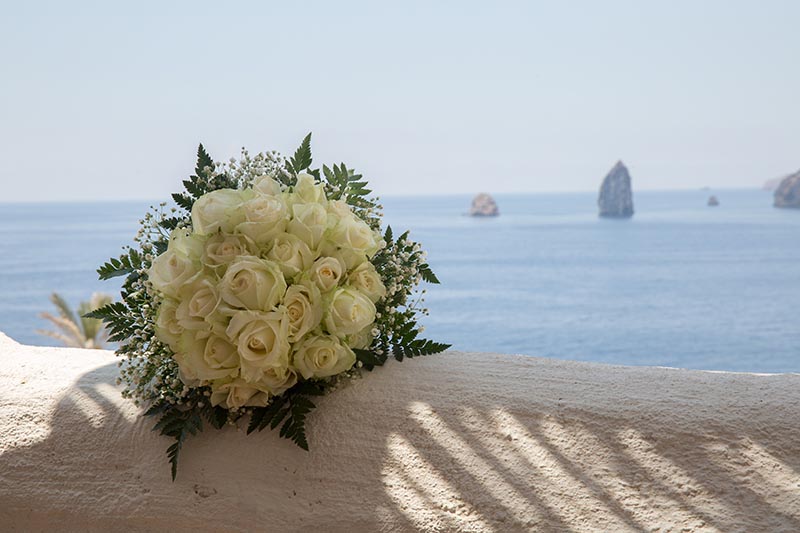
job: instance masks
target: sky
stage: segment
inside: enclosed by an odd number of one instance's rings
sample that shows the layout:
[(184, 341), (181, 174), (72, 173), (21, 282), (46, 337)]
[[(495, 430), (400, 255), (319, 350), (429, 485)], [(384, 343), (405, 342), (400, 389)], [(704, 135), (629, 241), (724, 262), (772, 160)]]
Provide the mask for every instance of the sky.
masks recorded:
[(707, 1), (395, 2), (11, 2), (0, 0), (0, 202), (165, 199), (193, 169), (196, 146), (201, 141), (217, 161), (236, 156), (244, 145), (251, 153), (273, 149), (290, 154), (307, 132), (313, 132), (315, 163), (343, 162), (364, 173), (379, 194), (445, 194), (596, 190), (607, 171), (621, 158), (630, 168), (635, 189), (690, 189), (704, 187), (752, 187), (800, 168), (800, 49), (797, 39), (800, 1)]

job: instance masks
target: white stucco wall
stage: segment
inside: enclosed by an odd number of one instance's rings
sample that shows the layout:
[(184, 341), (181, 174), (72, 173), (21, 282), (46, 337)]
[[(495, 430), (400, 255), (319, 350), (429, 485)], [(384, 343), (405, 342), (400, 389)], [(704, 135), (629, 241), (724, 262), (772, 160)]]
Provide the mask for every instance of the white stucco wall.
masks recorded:
[(518, 356), (457, 352), (389, 365), (322, 399), (318, 410), (309, 418), (309, 453), (268, 432), (248, 436), (232, 428), (220, 432), (209, 430), (186, 444), (177, 482), (171, 482), (164, 452), (169, 440), (150, 431), (154, 421), (138, 417), (138, 410), (118, 396), (114, 355), (109, 352), (20, 346), (0, 333), (0, 531), (168, 530), (325, 531), (800, 531), (800, 376), (718, 373), (652, 368), (619, 367)]

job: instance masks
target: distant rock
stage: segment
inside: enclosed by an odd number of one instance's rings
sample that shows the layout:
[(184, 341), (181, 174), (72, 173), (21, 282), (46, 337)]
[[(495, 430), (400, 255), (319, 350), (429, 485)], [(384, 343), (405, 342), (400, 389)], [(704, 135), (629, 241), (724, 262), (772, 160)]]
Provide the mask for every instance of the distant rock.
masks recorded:
[(715, 206), (719, 206), (719, 201), (716, 196), (713, 195), (708, 198), (707, 205), (710, 206), (714, 207)]
[(785, 177), (780, 183), (774, 193), (774, 206), (782, 208), (800, 208), (800, 170), (794, 174)]
[(470, 216), (499, 216), (499, 211), (498, 206), (492, 196), (487, 193), (481, 193), (476, 195), (472, 202), (471, 208), (469, 212)]
[(603, 217), (624, 218), (632, 217), (634, 213), (632, 197), (631, 179), (628, 170), (622, 162), (618, 161), (605, 178), (601, 186), (598, 198), (599, 216)]
[(781, 183), (787, 176), (783, 176), (781, 177), (773, 178), (766, 181), (762, 186), (762, 190), (771, 191), (775, 191)]

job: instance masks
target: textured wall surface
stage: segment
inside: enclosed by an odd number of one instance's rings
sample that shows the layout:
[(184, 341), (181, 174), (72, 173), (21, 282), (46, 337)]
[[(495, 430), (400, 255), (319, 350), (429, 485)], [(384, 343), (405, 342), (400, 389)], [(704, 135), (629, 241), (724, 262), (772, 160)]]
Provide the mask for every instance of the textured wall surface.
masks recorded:
[(309, 421), (310, 453), (268, 432), (248, 436), (234, 428), (203, 433), (186, 444), (177, 481), (172, 484), (164, 452), (170, 441), (149, 431), (154, 421), (138, 417), (139, 411), (118, 395), (115, 358), (110, 352), (21, 346), (0, 334), (0, 528), (4, 531), (166, 530), (317, 531), (800, 531), (800, 375), (756, 375), (610, 366), (517, 356), (455, 352), (386, 366), (322, 399)]

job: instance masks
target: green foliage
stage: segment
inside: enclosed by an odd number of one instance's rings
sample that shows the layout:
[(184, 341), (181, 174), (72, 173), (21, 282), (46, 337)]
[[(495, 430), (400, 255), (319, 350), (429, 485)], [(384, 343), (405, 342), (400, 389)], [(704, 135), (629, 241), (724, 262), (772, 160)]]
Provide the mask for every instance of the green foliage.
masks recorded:
[(201, 143), (197, 151), (197, 160), (195, 168), (195, 174), (182, 182), (186, 191), (183, 193), (173, 193), (172, 197), (176, 204), (188, 212), (191, 212), (194, 202), (206, 193), (225, 188), (237, 188), (237, 182), (224, 173), (220, 174), (214, 174), (214, 162)]
[(167, 449), (167, 456), (171, 466), (172, 481), (176, 479), (179, 455), (186, 438), (190, 435), (195, 435), (203, 429), (202, 420), (199, 412), (195, 409), (181, 409), (176, 406), (174, 406), (165, 411), (152, 430), (159, 431), (161, 435), (172, 437), (176, 441)]
[(353, 351), (355, 354), (358, 361), (360, 361), (365, 369), (372, 371), (375, 366), (382, 366), (386, 361), (388, 357), (386, 354), (379, 354), (372, 350), (354, 349)]
[(117, 277), (131, 274), (142, 268), (143, 260), (142, 254), (135, 249), (131, 249), (128, 253), (122, 255), (118, 258), (113, 258), (97, 269), (100, 280), (106, 280)]
[(440, 282), (439, 280), (431, 269), (429, 265), (427, 263), (420, 265), (419, 270), (421, 276), (423, 280), (429, 283), (435, 284), (439, 284)]
[(326, 165), (322, 167), (323, 174), (329, 186), (328, 198), (334, 200), (344, 199), (350, 206), (364, 208), (372, 207), (376, 204), (366, 198), (372, 191), (366, 188), (367, 183), (361, 174), (355, 174), (354, 170), (347, 168), (343, 162), (339, 165), (335, 165), (331, 168)]
[(281, 437), (290, 439), (306, 451), (309, 449), (305, 431), (305, 421), (307, 414), (316, 407), (308, 396), (323, 395), (327, 388), (327, 383), (319, 381), (307, 381), (297, 385), (282, 395), (272, 399), (270, 404), (265, 407), (255, 408), (252, 411), (247, 431), (248, 435), (256, 430), (261, 431), (268, 427), (275, 429), (282, 423), (279, 433)]
[(109, 333), (109, 340), (113, 342), (122, 341), (132, 336), (137, 327), (137, 322), (135, 316), (133, 316), (128, 307), (124, 302), (111, 302), (98, 309), (85, 314), (84, 316), (88, 318), (99, 319), (104, 322)]
[(303, 140), (301, 144), (287, 163), (288, 169), (292, 174), (296, 175), (310, 167), (312, 163), (312, 156), (310, 142), (312, 134), (310, 132)]

